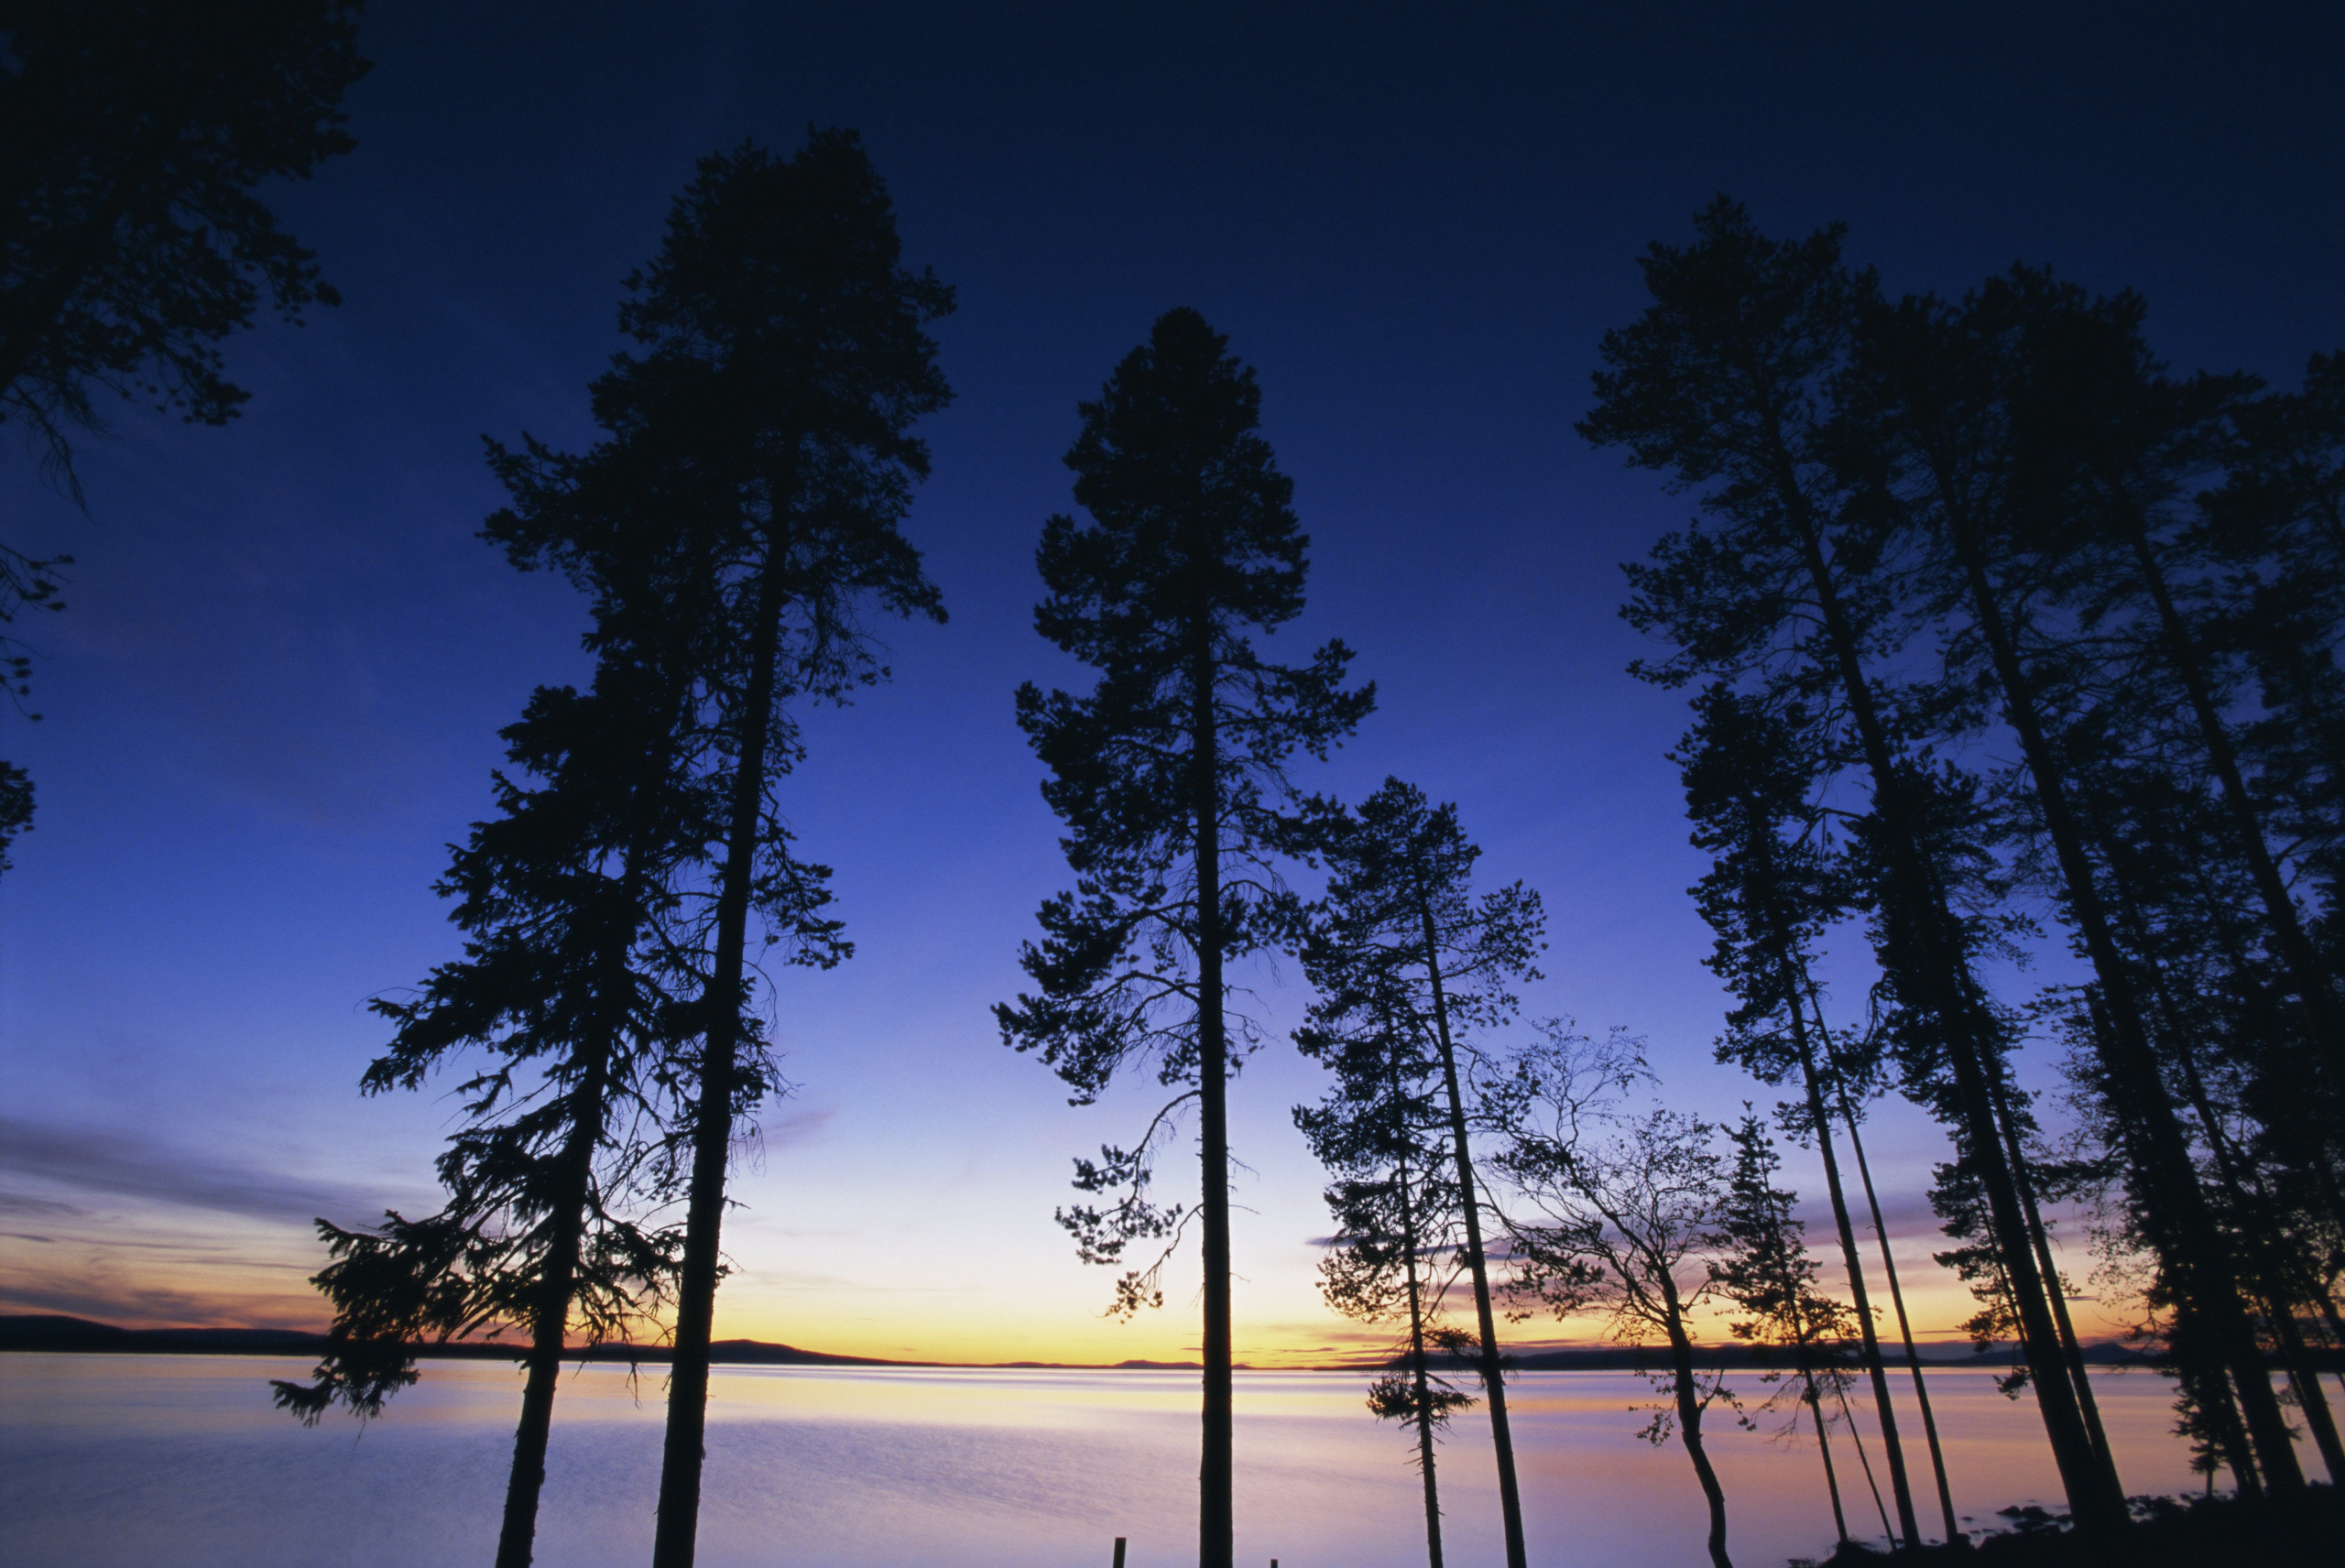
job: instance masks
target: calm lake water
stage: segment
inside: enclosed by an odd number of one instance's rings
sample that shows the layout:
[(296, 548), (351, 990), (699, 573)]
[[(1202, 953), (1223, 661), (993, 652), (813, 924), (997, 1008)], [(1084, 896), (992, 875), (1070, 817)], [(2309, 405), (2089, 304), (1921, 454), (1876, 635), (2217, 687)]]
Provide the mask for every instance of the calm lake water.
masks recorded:
[[(487, 1563), (493, 1550), (518, 1392), (518, 1373), (498, 1365), (440, 1362), (365, 1428), (338, 1415), (311, 1431), (270, 1409), (267, 1377), (302, 1376), (307, 1363), (244, 1357), (73, 1356), (0, 1354), (0, 1561), (12, 1568), (263, 1568)], [(1197, 1390), (1190, 1372), (732, 1368), (714, 1376), (700, 1560), (705, 1565), (1107, 1564), (1113, 1536), (1129, 1537), (1131, 1568), (1193, 1563)], [(1367, 1415), (1357, 1374), (1241, 1373), (1238, 1376), (1238, 1560), (1364, 1568), (1423, 1563), (1421, 1497), (1402, 1434)], [(1632, 1373), (1527, 1373), (1511, 1388), (1532, 1561), (1543, 1565), (1704, 1564), (1702, 1502), (1682, 1449), (1638, 1441), (1645, 1384)], [(547, 1568), (648, 1563), (661, 1421), (661, 1381), (600, 1366), (563, 1378), (537, 1553)], [(1815, 1449), (1741, 1430), (1721, 1410), (1710, 1440), (1728, 1497), (1731, 1551), (1743, 1568), (1770, 1568), (1829, 1549), (1832, 1525)], [(1997, 1507), (2058, 1497), (2031, 1401), (2007, 1402), (1984, 1371), (1934, 1373), (1932, 1385), (1958, 1509), (1987, 1524)], [(2162, 1378), (2111, 1371), (2096, 1382), (2129, 1491), (2179, 1491), (2192, 1487)], [(1460, 1568), (1502, 1561), (1486, 1422), (1467, 1412), (1441, 1453), (1446, 1547)], [(1852, 1516), (1881, 1529), (1844, 1439), (1836, 1443)]]

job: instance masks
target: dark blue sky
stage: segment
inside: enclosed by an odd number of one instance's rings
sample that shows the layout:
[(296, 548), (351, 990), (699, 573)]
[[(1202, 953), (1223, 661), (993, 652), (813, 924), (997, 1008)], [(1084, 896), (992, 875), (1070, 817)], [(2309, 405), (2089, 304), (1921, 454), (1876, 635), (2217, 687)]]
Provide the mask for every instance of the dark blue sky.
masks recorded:
[[(1048, 1217), (1071, 1152), (1130, 1132), (1125, 1108), (1070, 1113), (1042, 1070), (999, 1049), (984, 1007), (1009, 991), (1035, 901), (1064, 880), (1008, 694), (1021, 678), (1068, 678), (1029, 626), (1036, 531), (1066, 497), (1074, 408), (1168, 305), (1199, 307), (1260, 373), (1266, 422), (1314, 540), (1311, 607), (1293, 641), (1345, 637), (1383, 699), (1357, 745), (1307, 783), (1358, 793), (1392, 770), (1460, 802), (1497, 877), (1526, 877), (1550, 901), (1555, 946), (1532, 1010), (1645, 1030), (1674, 1094), (1721, 1110), (1751, 1090), (1705, 1063), (1718, 1013), (1672, 768), (1679, 700), (1631, 682), (1618, 570), (1685, 508), (1573, 434), (1599, 334), (1642, 308), (1634, 255), (1724, 191), (1780, 233), (1841, 220), (1892, 289), (1956, 289), (2017, 258), (2149, 296), (2153, 336), (2175, 362), (2294, 379), (2309, 350), (2345, 346), (2345, 36), (2329, 6), (2119, 5), (1512, 7), (506, 5), (380, 4), (364, 36), (376, 67), (351, 103), (359, 152), (273, 198), (348, 303), (231, 344), (251, 408), (227, 430), (186, 430), (129, 408), (82, 460), (91, 514), (79, 517), (11, 451), (0, 479), (10, 535), (80, 556), (68, 615), (39, 625), (38, 726), (6, 717), (6, 753), (35, 767), (42, 814), (0, 891), (9, 1246), (20, 1302), (126, 1318), (304, 1316), (308, 1213), (423, 1199), (444, 1101), (357, 1103), (352, 1085), (380, 1033), (360, 1005), (453, 952), (431, 879), (485, 799), (496, 739), (533, 683), (575, 677), (582, 607), (562, 583), (516, 575), (473, 532), (496, 501), (479, 436), (584, 441), (584, 386), (614, 350), (618, 278), (646, 257), (695, 157), (750, 136), (786, 148), (813, 123), (859, 127), (896, 196), (907, 252), (960, 290), (939, 336), (959, 401), (930, 427), (936, 471), (911, 519), (954, 618), (898, 638), (898, 684), (818, 722), (792, 804), (811, 851), (833, 862), (862, 956), (834, 976), (784, 983), (783, 1037), (802, 1094), (775, 1112), (741, 1223), (730, 1328), (882, 1354), (949, 1349), (920, 1279), (955, 1267), (971, 1281), (953, 1309), (1007, 1356), (1085, 1337), (1102, 1283), (1077, 1269)], [(1311, 1075), (1268, 1052), (1238, 1092), (1239, 1150), (1261, 1173), (1240, 1252), (1265, 1346), (1327, 1333), (1308, 1289), (1317, 1183), (1285, 1118)], [(1909, 1118), (1892, 1154), (1914, 1189), (1934, 1145)], [(1292, 984), (1261, 996), (1273, 1025), (1297, 1010)]]

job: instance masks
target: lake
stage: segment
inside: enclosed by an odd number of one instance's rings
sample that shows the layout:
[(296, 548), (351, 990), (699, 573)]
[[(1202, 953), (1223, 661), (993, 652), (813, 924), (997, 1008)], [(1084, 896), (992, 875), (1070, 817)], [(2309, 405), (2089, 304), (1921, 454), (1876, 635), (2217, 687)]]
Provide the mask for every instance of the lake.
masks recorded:
[[(267, 1378), (305, 1375), (307, 1363), (267, 1358), (0, 1354), (0, 1560), (12, 1568), (245, 1568), (276, 1564), (358, 1568), (487, 1563), (493, 1555), (519, 1374), (500, 1363), (426, 1362), (423, 1379), (365, 1428), (338, 1413), (313, 1431), (270, 1409)], [(1107, 1564), (1115, 1535), (1129, 1537), (1130, 1568), (1194, 1563), (1197, 1387), (1188, 1372), (719, 1367), (713, 1380), (700, 1559), (705, 1565)], [(1424, 1562), (1421, 1497), (1403, 1435), (1367, 1415), (1359, 1374), (1255, 1372), (1237, 1376), (1238, 1539), (1239, 1563), (1379, 1568)], [(1532, 1559), (1541, 1565), (1703, 1564), (1706, 1519), (1683, 1448), (1639, 1442), (1645, 1383), (1628, 1372), (1532, 1372), (1511, 1386)], [(632, 1387), (624, 1367), (566, 1371), (557, 1409), (537, 1556), (549, 1568), (640, 1567), (649, 1561), (664, 1386), (655, 1367)], [(1742, 1568), (1771, 1568), (1830, 1549), (1831, 1519), (1815, 1449), (1740, 1429), (1721, 1409), (1709, 1433), (1729, 1506), (1729, 1548)], [(2058, 1499), (2032, 1400), (2006, 1401), (1986, 1370), (1936, 1371), (1931, 1381), (1958, 1508), (1984, 1526), (2004, 1504)], [(2105, 1371), (2095, 1381), (2130, 1492), (2191, 1489), (2164, 1380), (2144, 1371)], [(1460, 1416), (1440, 1456), (1447, 1554), (1460, 1567), (1502, 1562), (1486, 1422), (1476, 1410)], [(1854, 1531), (1877, 1537), (1881, 1527), (1846, 1442), (1835, 1434)], [(1936, 1521), (1916, 1419), (1902, 1407), (1927, 1534)]]

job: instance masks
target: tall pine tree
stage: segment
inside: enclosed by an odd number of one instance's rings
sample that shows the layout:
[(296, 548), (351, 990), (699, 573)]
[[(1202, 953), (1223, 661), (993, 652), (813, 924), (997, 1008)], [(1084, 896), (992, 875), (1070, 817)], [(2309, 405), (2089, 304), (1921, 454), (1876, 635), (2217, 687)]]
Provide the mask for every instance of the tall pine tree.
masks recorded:
[(706, 741), (697, 760), (724, 800), (711, 851), (702, 1038), (688, 1066), (692, 1123), (686, 1220), (654, 1554), (659, 1568), (687, 1568), (693, 1557), (704, 1443), (709, 1358), (726, 1177), (737, 1116), (757, 1098), (741, 1021), (751, 999), (748, 952), (751, 919), (799, 874), (778, 856), (776, 788), (801, 749), (792, 703), (841, 701), (888, 674), (868, 623), (873, 613), (943, 619), (940, 597), (900, 528), (929, 456), (911, 427), (951, 397), (925, 325), (952, 308), (952, 293), (931, 274), (904, 268), (888, 192), (853, 132), (820, 131), (787, 159), (751, 144), (706, 159), (673, 207), (659, 254), (630, 284), (620, 323), (638, 345), (598, 387), (598, 413), (652, 463), (674, 503), (670, 523), (707, 540), (708, 575), (677, 601), (706, 658), (700, 684)]
[[(1280, 854), (1300, 844), (1287, 765), (1297, 751), (1321, 757), (1372, 708), (1374, 689), (1344, 690), (1349, 649), (1331, 640), (1303, 667), (1270, 663), (1252, 640), (1301, 614), (1307, 544), (1291, 506), (1292, 487), (1258, 430), (1260, 394), (1253, 376), (1195, 310), (1168, 310), (1082, 412), (1083, 430), (1066, 459), (1089, 527), (1061, 515), (1047, 521), (1036, 561), (1050, 595), (1036, 610), (1038, 632), (1100, 673), (1087, 696), (1021, 687), (1017, 718), (1051, 775), (1042, 792), (1069, 830), (1062, 843), (1078, 886), (1042, 906), (1042, 938), (1020, 954), (1037, 990), (996, 1008), (1006, 1043), (1039, 1054), (1086, 1105), (1125, 1067), (1142, 1064), (1199, 1107), (1204, 1273), (1204, 1383), (1199, 1563), (1228, 1568), (1233, 1549), (1227, 1086), (1248, 1040), (1233, 1045), (1226, 965), (1273, 935)], [(1076, 1164), (1080, 1190), (1127, 1193), (1108, 1210), (1082, 1204), (1063, 1214), (1086, 1259), (1118, 1262), (1131, 1240), (1168, 1236), (1185, 1216), (1145, 1199), (1156, 1141), (1171, 1124), (1162, 1112), (1137, 1147)], [(1150, 1270), (1128, 1271), (1118, 1299), (1126, 1308), (1155, 1298)]]

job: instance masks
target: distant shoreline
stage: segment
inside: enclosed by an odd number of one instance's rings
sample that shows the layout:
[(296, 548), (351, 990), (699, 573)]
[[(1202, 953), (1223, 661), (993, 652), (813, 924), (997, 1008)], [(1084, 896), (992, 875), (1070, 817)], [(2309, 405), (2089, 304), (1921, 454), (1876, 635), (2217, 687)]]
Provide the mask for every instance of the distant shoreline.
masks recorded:
[[(60, 1314), (0, 1315), (0, 1352), (315, 1356), (326, 1348), (327, 1335), (305, 1331), (253, 1328), (132, 1329)], [(832, 1354), (755, 1340), (731, 1340), (711, 1345), (712, 1362), (722, 1365), (989, 1370), (1198, 1370), (1198, 1363), (1132, 1359), (1112, 1364), (1020, 1361), (984, 1363), (889, 1359)], [(1653, 1352), (1617, 1345), (1526, 1350), (1509, 1358), (1514, 1370), (1635, 1370), (1652, 1364)], [(512, 1340), (419, 1344), (411, 1348), (418, 1359), (519, 1360), (526, 1348)], [(567, 1360), (664, 1366), (672, 1356), (665, 1345), (606, 1345), (570, 1349)], [(1941, 1368), (2002, 1366), (2001, 1356), (1976, 1354), (1968, 1344), (1920, 1346), (1924, 1364)], [(1764, 1370), (1782, 1364), (1743, 1345), (1704, 1346), (1708, 1368)], [(1238, 1370), (1369, 1373), (1398, 1363), (1364, 1360), (1271, 1367), (1239, 1365)], [(2146, 1359), (2120, 1343), (2103, 1342), (2084, 1347), (2084, 1359), (2097, 1366), (2139, 1366)], [(1464, 1359), (1447, 1356), (1437, 1363), (1451, 1372), (1468, 1369)], [(2335, 1356), (2336, 1369), (2345, 1369), (2345, 1356)]]

